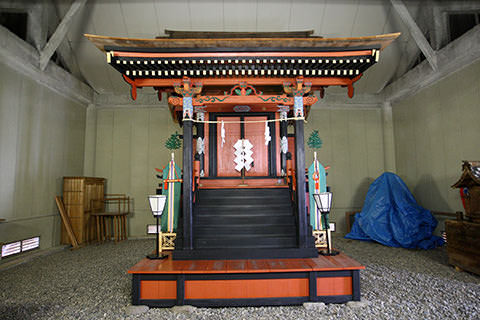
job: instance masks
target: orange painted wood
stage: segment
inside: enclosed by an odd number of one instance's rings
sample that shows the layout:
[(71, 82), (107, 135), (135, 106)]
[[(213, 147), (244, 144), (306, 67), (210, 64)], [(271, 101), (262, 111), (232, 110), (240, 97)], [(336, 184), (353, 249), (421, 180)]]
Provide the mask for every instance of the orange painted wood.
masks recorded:
[(320, 52), (239, 52), (212, 52), (200, 53), (202, 52), (180, 53), (152, 53), (132, 52), (114, 51), (113, 55), (117, 57), (133, 57), (156, 58), (166, 58), (173, 57), (171, 58), (190, 57), (192, 58), (197, 57), (217, 57), (219, 58), (224, 57), (228, 58), (249, 57), (301, 57), (343, 57), (371, 55), (373, 50), (360, 50), (358, 51), (342, 51)]
[(249, 271), (249, 272), (253, 273), (262, 272), (270, 272), (270, 268), (267, 262), (267, 259), (257, 259), (255, 260), (247, 260), (247, 267)]
[(249, 186), (238, 186), (243, 183), (240, 178), (238, 179), (200, 179), (199, 189), (210, 189), (233, 188), (287, 188), (287, 186), (282, 179), (273, 179), (269, 178), (261, 179), (245, 179), (245, 183)]
[(345, 295), (352, 295), (352, 277), (317, 277), (317, 295), (320, 296)]
[(308, 260), (309, 265), (313, 263), (312, 267), (314, 271), (339, 270), (358, 270), (365, 269), (365, 266), (364, 266), (355, 260), (349, 257), (343, 253), (341, 253), (335, 256), (321, 256), (321, 255), (316, 258), (312, 258)]
[[(195, 82), (200, 83), (204, 86), (224, 85), (226, 86), (231, 85), (235, 85), (242, 81), (254, 86), (265, 85), (283, 85), (284, 82), (296, 83), (296, 77), (287, 78), (245, 77), (233, 77), (229, 78), (225, 77), (220, 77), (218, 78), (195, 78)], [(361, 75), (360, 75), (353, 79), (346, 77), (328, 77), (312, 78), (310, 77), (304, 78), (304, 83), (311, 83), (313, 87), (318, 86), (346, 86), (351, 84), (359, 79)], [(146, 78), (148, 79), (135, 79), (133, 85), (136, 87), (171, 87), (174, 83), (178, 83), (182, 81), (182, 78), (158, 79)]]
[(248, 272), (248, 267), (247, 269), (248, 264), (248, 260), (228, 260), (227, 262), (226, 260), (227, 268), (227, 273), (243, 273)]
[[(247, 176), (268, 176), (269, 173), (268, 168), (269, 163), (268, 152), (268, 146), (265, 145), (265, 123), (251, 123), (254, 121), (263, 121), (268, 120), (266, 116), (251, 116), (244, 118), (249, 122), (244, 123), (245, 131), (245, 139), (248, 139), (253, 146), (252, 150), (253, 152), (252, 157), (254, 160), (254, 164), (252, 168), (244, 174)], [(271, 132), (271, 136), (276, 133)]]
[(182, 274), (205, 273), (260, 273), (283, 272), (298, 272), (321, 271), (346, 270), (361, 270), (366, 268), (358, 262), (344, 254), (340, 253), (339, 255), (330, 257), (323, 256), (319, 256), (315, 258), (299, 259), (263, 259), (239, 260), (172, 260), (171, 256), (162, 260), (150, 260), (145, 258), (132, 267), (128, 272), (134, 274), (144, 273), (157, 274)]
[(185, 281), (185, 299), (230, 299), (253, 298), (295, 297), (303, 297), (308, 296), (308, 279), (256, 279), (252, 280), (191, 280)]
[[(217, 124), (217, 176), (241, 176), (241, 173), (235, 170), (235, 165), (234, 161), (235, 157), (234, 152), (235, 150), (233, 146), (240, 138), (240, 123), (224, 123), (225, 133), (225, 142), (222, 147), (221, 130), (221, 124)], [(218, 117), (216, 121), (240, 121), (240, 117)]]
[(142, 280), (140, 286), (140, 299), (176, 299), (177, 286), (175, 280), (164, 281), (162, 280)]
[(222, 260), (214, 260), (212, 266), (211, 271), (216, 273), (221, 272), (228, 272), (228, 261)]

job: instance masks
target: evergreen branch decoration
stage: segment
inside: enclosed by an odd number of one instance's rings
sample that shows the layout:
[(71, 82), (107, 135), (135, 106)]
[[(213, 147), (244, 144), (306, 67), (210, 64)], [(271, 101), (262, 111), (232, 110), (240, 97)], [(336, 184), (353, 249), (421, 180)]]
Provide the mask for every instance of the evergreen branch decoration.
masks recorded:
[(323, 142), (321, 138), (320, 139), (318, 130), (314, 130), (310, 135), (307, 142), (308, 146), (312, 149), (320, 149), (322, 146)]
[(176, 132), (170, 136), (165, 143), (165, 147), (170, 150), (175, 150), (180, 148), (181, 146), (181, 142), (179, 137), (180, 135)]

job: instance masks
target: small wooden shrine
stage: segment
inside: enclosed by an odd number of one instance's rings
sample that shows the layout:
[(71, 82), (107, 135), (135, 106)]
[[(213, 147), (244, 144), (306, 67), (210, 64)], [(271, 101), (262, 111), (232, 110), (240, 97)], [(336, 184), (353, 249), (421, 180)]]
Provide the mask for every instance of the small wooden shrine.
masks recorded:
[(449, 259), (449, 263), (457, 268), (466, 270), (480, 275), (480, 174), (480, 161), (463, 161), (462, 168), (462, 174), (460, 178), (451, 188), (459, 188), (462, 201), (465, 211), (465, 220), (447, 220), (445, 223), (447, 238), (447, 251)]
[[(312, 36), (313, 31), (299, 32), (248, 33), (165, 31), (169, 36), (152, 39), (132, 39), (85, 35), (106, 55), (108, 63), (118, 71), (131, 88), (131, 97), (136, 100), (140, 88), (153, 87), (158, 93), (159, 100), (166, 93), (172, 118), (183, 128), (183, 162), (182, 207), (175, 239), (175, 250), (167, 260), (143, 260), (129, 271), (133, 274), (134, 304), (161, 306), (187, 303), (200, 306), (294, 304), (310, 301), (341, 302), (360, 299), (359, 272), (364, 267), (342, 254), (334, 257), (319, 257), (306, 208), (306, 162), (304, 148), (304, 123), (314, 103), (323, 98), (329, 86), (342, 86), (350, 99), (354, 96), (354, 86), (366, 70), (379, 61), (381, 51), (400, 35), (394, 34), (355, 38), (341, 38), (329, 39)], [(288, 134), (288, 126), (293, 126), (293, 134)]]
[(473, 221), (471, 222), (480, 223), (480, 161), (463, 161), (462, 168), (462, 174), (460, 178), (452, 187), (460, 189), (460, 193), (465, 210), (465, 215), (467, 219)]

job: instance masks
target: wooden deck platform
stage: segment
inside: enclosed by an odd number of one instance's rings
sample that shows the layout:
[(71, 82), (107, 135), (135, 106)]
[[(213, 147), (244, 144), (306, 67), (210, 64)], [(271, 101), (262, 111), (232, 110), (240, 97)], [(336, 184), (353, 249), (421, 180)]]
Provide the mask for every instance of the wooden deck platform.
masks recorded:
[(242, 182), (241, 178), (225, 179), (202, 179), (201, 177), (199, 187), (201, 189), (229, 189), (233, 188), (240, 189), (244, 188), (248, 189), (253, 188), (288, 188), (288, 185), (284, 182), (282, 178), (266, 178), (250, 179), (246, 179)]
[(361, 264), (341, 252), (339, 255), (330, 257), (320, 256), (316, 258), (300, 259), (268, 259), (246, 260), (173, 260), (169, 257), (163, 260), (155, 260), (143, 259), (128, 271), (133, 277), (132, 297), (134, 305), (147, 305), (151, 307), (167, 307), (175, 305), (190, 305), (206, 307), (235, 306), (290, 305), (301, 304), (308, 301), (319, 301), (327, 303), (342, 303), (353, 300), (360, 301), (360, 270), (365, 269)]

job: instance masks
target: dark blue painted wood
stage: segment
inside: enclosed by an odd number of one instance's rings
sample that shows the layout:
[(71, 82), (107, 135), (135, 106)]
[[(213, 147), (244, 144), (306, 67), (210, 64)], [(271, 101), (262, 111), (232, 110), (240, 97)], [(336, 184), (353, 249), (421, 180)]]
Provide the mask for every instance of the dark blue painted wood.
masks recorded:
[(304, 140), (304, 124), (303, 120), (296, 120), (294, 125), (295, 131), (295, 144), (296, 176), (297, 185), (296, 204), (298, 227), (298, 247), (303, 248), (307, 247), (310, 245), (307, 240), (309, 235), (307, 235), (308, 228), (307, 224), (305, 192), (306, 189), (305, 184), (305, 163)]
[(193, 240), (192, 209), (193, 203), (192, 189), (193, 151), (193, 138), (192, 121), (184, 121), (183, 124), (183, 198), (183, 250), (189, 250), (193, 249)]

